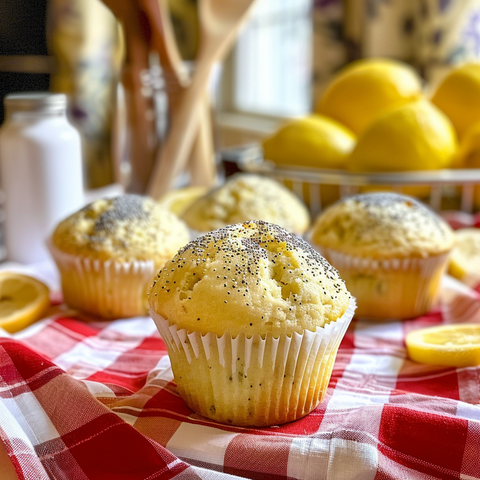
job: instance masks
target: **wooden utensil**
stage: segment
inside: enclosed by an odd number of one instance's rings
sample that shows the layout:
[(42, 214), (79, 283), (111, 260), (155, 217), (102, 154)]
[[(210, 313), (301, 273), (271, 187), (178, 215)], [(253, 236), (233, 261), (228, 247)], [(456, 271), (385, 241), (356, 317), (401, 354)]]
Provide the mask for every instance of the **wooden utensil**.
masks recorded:
[(162, 150), (156, 160), (154, 169), (148, 186), (147, 193), (157, 199), (169, 189), (178, 173), (184, 169), (190, 152), (201, 117), (202, 102), (208, 83), (213, 65), (222, 58), (235, 39), (239, 28), (254, 0), (199, 0), (199, 14), (201, 37), (201, 44), (196, 64), (196, 68), (190, 85), (186, 90), (178, 109), (173, 119), (169, 134)]
[(130, 181), (127, 190), (132, 192), (144, 193), (153, 167), (156, 142), (156, 136), (155, 119), (153, 113), (153, 99), (143, 93), (145, 89), (141, 79), (141, 73), (149, 71), (149, 60), (150, 44), (149, 31), (145, 16), (140, 10), (134, 0), (102, 0), (113, 13), (122, 25), (125, 36), (125, 43), (126, 57), (122, 72), (121, 79), (125, 89), (125, 96), (129, 137), (128, 141), (130, 153), (129, 157), (131, 170), (130, 175)]
[(177, 47), (172, 25), (170, 19), (169, 10), (167, 0), (139, 0), (139, 4), (148, 17), (151, 30), (151, 46), (159, 55), (160, 62), (169, 82), (174, 87), (176, 83), (179, 87), (186, 87), (190, 82), (189, 76)]
[(201, 102), (198, 134), (195, 139), (192, 151), (188, 163), (188, 167), (190, 175), (190, 184), (194, 186), (203, 186), (211, 189), (215, 184), (217, 176), (214, 141), (213, 134), (211, 109), (209, 96), (206, 91), (204, 97)]
[[(191, 79), (185, 67), (178, 49), (171, 22), (167, 0), (140, 0), (139, 2), (149, 18), (152, 34), (152, 47), (158, 53), (169, 102), (169, 111), (170, 125), (178, 109), (185, 91)], [(210, 106), (207, 98), (204, 105), (201, 119), (190, 156), (189, 162), (190, 182), (193, 185), (212, 187), (216, 179), (216, 171), (214, 154), (213, 137), (210, 114)]]

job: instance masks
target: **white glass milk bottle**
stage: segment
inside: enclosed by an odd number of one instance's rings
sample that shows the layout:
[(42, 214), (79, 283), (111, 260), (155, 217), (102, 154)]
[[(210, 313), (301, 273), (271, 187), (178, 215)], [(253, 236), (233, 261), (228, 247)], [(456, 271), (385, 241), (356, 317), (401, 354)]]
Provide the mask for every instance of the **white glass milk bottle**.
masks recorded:
[(80, 133), (68, 122), (66, 115), (67, 100), (65, 95), (45, 92), (7, 94), (4, 101), (6, 116), (5, 121), (0, 130), (0, 180), (5, 196), (5, 243), (8, 260), (26, 263), (36, 262), (48, 258), (46, 241), (59, 221), (80, 208), (84, 202)]

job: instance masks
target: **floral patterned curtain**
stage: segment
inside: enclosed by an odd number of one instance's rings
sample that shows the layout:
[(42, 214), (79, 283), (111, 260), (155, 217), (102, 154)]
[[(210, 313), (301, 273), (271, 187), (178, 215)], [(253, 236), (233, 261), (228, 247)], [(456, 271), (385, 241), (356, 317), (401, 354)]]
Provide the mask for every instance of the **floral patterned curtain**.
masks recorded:
[(395, 58), (409, 63), (416, 67), (429, 85), (435, 85), (447, 69), (452, 65), (480, 59), (480, 0), (315, 0), (313, 13), (314, 27), (314, 97), (318, 98), (334, 72), (350, 61), (362, 57), (382, 57)]

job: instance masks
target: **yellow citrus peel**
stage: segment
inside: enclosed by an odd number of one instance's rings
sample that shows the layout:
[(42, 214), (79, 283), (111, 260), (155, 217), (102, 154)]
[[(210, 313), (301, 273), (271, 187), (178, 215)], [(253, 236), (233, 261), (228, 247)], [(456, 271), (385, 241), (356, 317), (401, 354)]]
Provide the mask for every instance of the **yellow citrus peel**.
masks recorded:
[(480, 324), (452, 324), (426, 328), (410, 332), (406, 337), (407, 352), (410, 359), (420, 363), (456, 367), (463, 367), (480, 365)]
[(339, 71), (327, 88), (319, 102), (315, 107), (315, 112), (332, 118), (345, 125), (356, 135), (360, 135), (370, 123), (383, 113), (421, 98), (422, 94), (422, 82), (419, 76), (413, 68), (405, 63), (390, 59), (381, 59), (363, 58), (349, 64)]
[(50, 305), (49, 296), (49, 289), (45, 284), (36, 279), (26, 275), (8, 271), (0, 272), (0, 327), (11, 333), (17, 332), (41, 318)]

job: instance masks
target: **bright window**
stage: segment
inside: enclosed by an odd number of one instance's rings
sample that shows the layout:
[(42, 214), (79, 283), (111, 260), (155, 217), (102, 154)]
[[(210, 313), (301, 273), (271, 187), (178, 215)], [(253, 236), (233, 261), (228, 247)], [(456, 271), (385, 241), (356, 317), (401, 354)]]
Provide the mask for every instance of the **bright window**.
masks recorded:
[(279, 116), (294, 116), (304, 114), (311, 110), (312, 33), (311, 0), (257, 0), (250, 15), (249, 21), (239, 37), (234, 58), (234, 83), (232, 103), (236, 111)]

